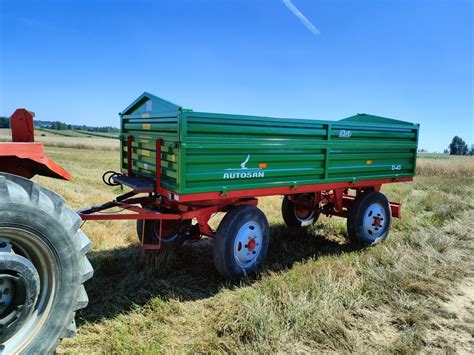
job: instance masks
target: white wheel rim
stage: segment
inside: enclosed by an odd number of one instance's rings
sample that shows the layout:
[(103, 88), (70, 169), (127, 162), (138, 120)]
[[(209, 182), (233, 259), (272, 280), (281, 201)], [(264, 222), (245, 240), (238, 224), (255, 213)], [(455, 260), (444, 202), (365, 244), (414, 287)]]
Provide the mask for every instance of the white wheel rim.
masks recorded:
[(363, 221), (363, 225), (364, 233), (370, 238), (375, 240), (380, 237), (384, 233), (386, 229), (387, 219), (386, 213), (384, 207), (378, 203), (374, 203), (369, 206), (365, 212)]
[(246, 267), (256, 261), (260, 253), (262, 246), (262, 240), (263, 240), (261, 228), (257, 222), (251, 221), (244, 224), (239, 230), (235, 238), (234, 243), (234, 256), (235, 260), (240, 267)]
[[(300, 216), (300, 211), (298, 211), (298, 207), (300, 207), (296, 204), (295, 203), (294, 209), (294, 213), (296, 218), (301, 224), (303, 226), (310, 224), (314, 220), (316, 213), (317, 212), (307, 210), (304, 208), (302, 208), (302, 210), (310, 212), (307, 216), (303, 217)], [(302, 195), (298, 197), (296, 202), (301, 199), (305, 199), (307, 197), (304, 195)]]
[(295, 215), (296, 219), (304, 225), (305, 223), (310, 222), (314, 219), (315, 215), (315, 212), (311, 212), (306, 218), (303, 218), (299, 217), (296, 211), (296, 207), (295, 210)]

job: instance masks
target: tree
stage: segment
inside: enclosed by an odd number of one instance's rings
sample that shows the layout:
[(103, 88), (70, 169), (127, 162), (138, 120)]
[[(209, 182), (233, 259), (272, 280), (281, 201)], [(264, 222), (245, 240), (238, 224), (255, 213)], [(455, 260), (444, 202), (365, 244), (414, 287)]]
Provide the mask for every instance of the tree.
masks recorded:
[(51, 128), (57, 130), (67, 130), (67, 124), (63, 122), (57, 121), (53, 121), (52, 124)]
[(455, 136), (452, 140), (451, 144), (449, 146), (450, 155), (466, 155), (468, 152), (468, 147), (461, 137), (457, 136)]
[(7, 117), (1, 117), (0, 115), (0, 128), (9, 128), (10, 123), (10, 119)]

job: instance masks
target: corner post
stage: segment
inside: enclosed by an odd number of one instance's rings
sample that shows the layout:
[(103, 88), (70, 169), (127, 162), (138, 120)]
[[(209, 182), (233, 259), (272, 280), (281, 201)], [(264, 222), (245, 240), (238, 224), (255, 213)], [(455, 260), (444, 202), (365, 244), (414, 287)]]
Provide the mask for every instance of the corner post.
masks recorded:
[(156, 155), (155, 168), (156, 172), (155, 181), (155, 191), (156, 193), (161, 194), (161, 159), (162, 153), (161, 155), (162, 147), (162, 139), (160, 138), (156, 140)]
[(133, 175), (132, 168), (132, 149), (133, 136), (129, 135), (127, 139), (127, 174), (128, 176), (132, 176)]

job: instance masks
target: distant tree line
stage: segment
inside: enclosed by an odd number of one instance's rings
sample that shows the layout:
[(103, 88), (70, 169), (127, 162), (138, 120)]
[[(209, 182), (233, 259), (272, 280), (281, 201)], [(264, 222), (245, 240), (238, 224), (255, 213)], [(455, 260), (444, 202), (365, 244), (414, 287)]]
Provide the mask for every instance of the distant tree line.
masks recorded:
[(40, 123), (40, 127), (48, 128), (56, 130), (79, 130), (92, 132), (111, 133), (118, 133), (121, 131), (118, 128), (109, 126), (95, 127), (88, 126), (84, 125), (73, 125), (58, 121), (54, 121), (49, 125), (41, 125)]
[(445, 152), (449, 152), (450, 155), (474, 155), (474, 145), (471, 145), (471, 146), (470, 150), (467, 144), (461, 137), (457, 136), (454, 136), (452, 140), (448, 147), (448, 150), (445, 150)]
[(51, 129), (60, 130), (68, 130), (68, 125), (66, 123), (58, 121), (53, 121), (51, 127)]
[[(109, 126), (98, 127), (94, 127), (83, 125), (75, 125), (67, 124), (63, 122), (59, 121), (52, 121), (54, 122), (46, 121), (35, 121), (35, 126), (39, 127), (52, 129), (57, 130), (80, 130), (92, 132), (111, 133), (118, 133), (121, 131), (118, 128)], [(8, 117), (0, 116), (0, 128), (10, 128), (10, 118)]]
[(10, 119), (8, 117), (0, 116), (0, 128), (9, 128), (10, 126)]

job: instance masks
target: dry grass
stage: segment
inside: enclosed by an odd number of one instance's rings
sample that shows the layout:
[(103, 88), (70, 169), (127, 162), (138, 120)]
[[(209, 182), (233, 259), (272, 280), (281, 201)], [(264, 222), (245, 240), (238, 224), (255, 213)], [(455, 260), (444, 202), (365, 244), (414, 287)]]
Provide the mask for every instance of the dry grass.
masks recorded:
[[(383, 191), (393, 200), (403, 202), (403, 219), (393, 223), (390, 239), (375, 248), (357, 249), (345, 242), (345, 220), (324, 218), (304, 232), (289, 231), (282, 223), (279, 210), (281, 199), (277, 197), (262, 199), (260, 204), (271, 224), (271, 244), (267, 263), (259, 275), (240, 283), (231, 283), (221, 278), (214, 269), (212, 259), (212, 241), (206, 240), (186, 245), (175, 254), (144, 255), (137, 246), (133, 222), (87, 222), (84, 228), (93, 241), (94, 248), (90, 256), (95, 268), (95, 277), (86, 284), (90, 297), (90, 306), (78, 314), (79, 333), (77, 337), (63, 342), (59, 351), (84, 352), (215, 352), (245, 353), (345, 351), (366, 352), (423, 352), (462, 350), (469, 353), (473, 344), (468, 342), (451, 344), (431, 341), (430, 328), (434, 319), (440, 316), (439, 305), (448, 299), (459, 282), (472, 274), (474, 245), (474, 161), (455, 159), (425, 161), (421, 158), (418, 165), (420, 174), (413, 183), (387, 185)], [(103, 151), (92, 154), (87, 150), (48, 148), (50, 155), (73, 173), (76, 179), (71, 183), (36, 178), (43, 184), (61, 193), (74, 209), (111, 199), (119, 190), (106, 187), (100, 183), (101, 172), (118, 167), (118, 152)], [(454, 173), (457, 168), (464, 169), (462, 174)], [(462, 332), (457, 328), (449, 331)]]
[(444, 155), (443, 158), (422, 158), (417, 161), (417, 175), (430, 176), (459, 177), (474, 177), (474, 157), (470, 156), (463, 156), (449, 157), (447, 160)]
[[(120, 142), (117, 140), (106, 138), (81, 136), (75, 137), (67, 137), (50, 132), (42, 131), (38, 131), (36, 135), (35, 140), (39, 142), (43, 142), (46, 147), (70, 148), (87, 150), (110, 151), (119, 151), (120, 147)], [(9, 129), (0, 129), (0, 142), (7, 142), (11, 141), (11, 134)]]

